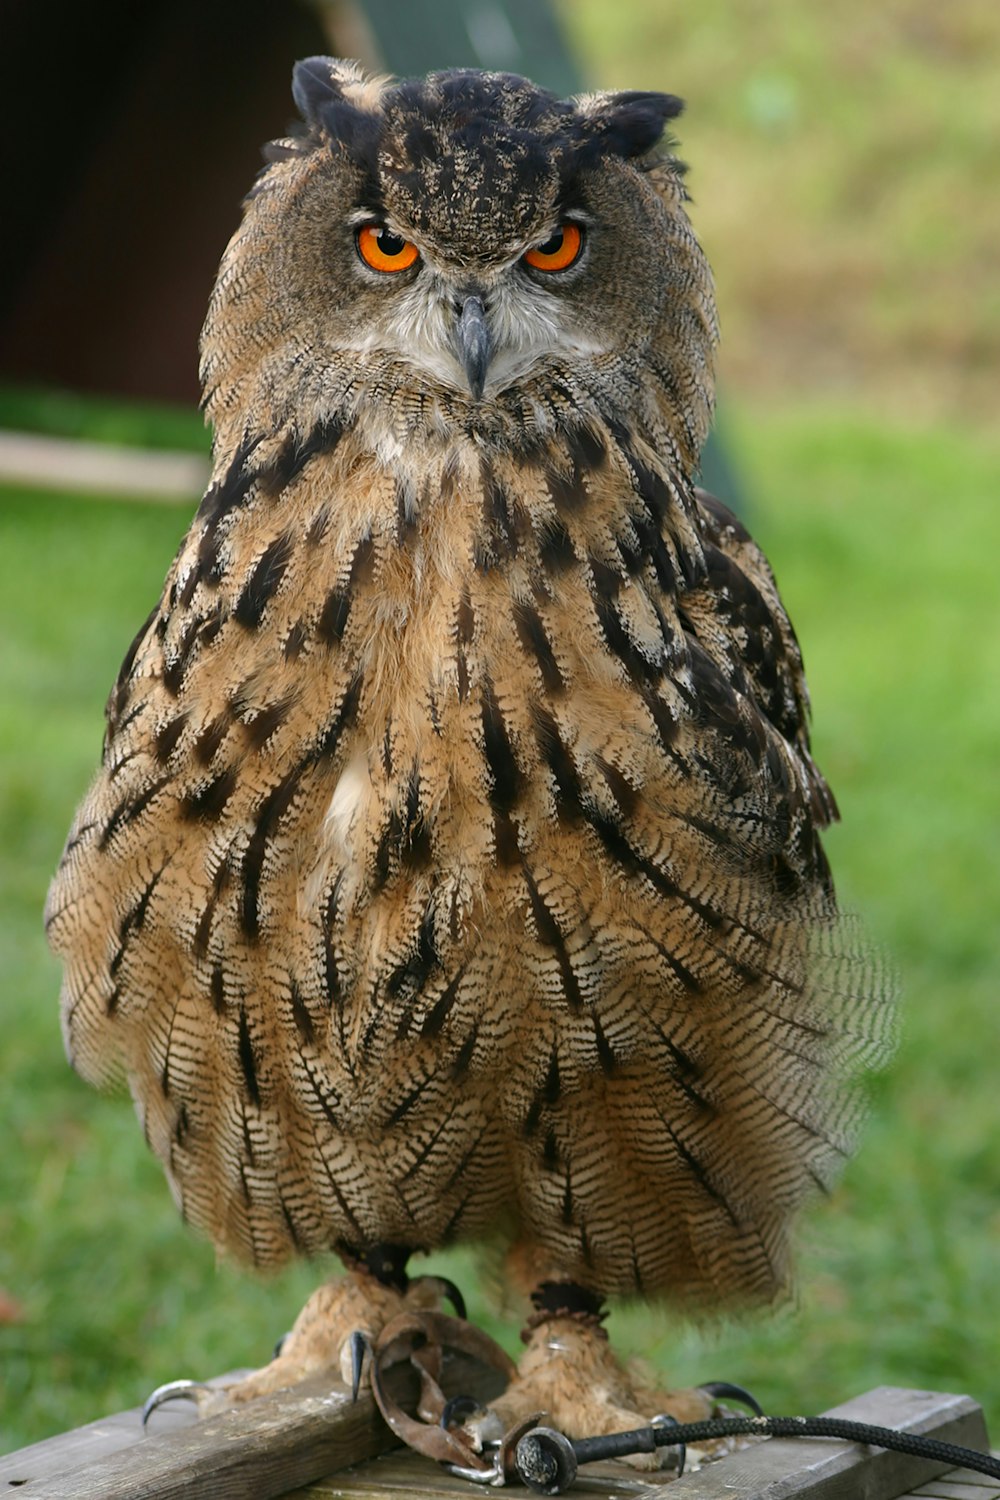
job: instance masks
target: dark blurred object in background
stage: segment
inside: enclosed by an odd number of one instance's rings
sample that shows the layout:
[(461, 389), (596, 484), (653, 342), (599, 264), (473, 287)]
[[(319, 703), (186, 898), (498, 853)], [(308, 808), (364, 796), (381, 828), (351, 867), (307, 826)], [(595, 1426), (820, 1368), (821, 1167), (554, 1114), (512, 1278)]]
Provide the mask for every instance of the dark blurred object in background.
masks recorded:
[(567, 93), (580, 83), (552, 12), (537, 0), (471, 4), (455, 0), (373, 0), (367, 5), (304, 4), (289, 0), (190, 0), (107, 0), (97, 8), (56, 1), (6, 0), (0, 74), (7, 151), (4, 192), (7, 232), (0, 240), (0, 381), (65, 386), (75, 390), (188, 402), (198, 400), (196, 343), (220, 255), (237, 221), (240, 202), (260, 165), (259, 145), (286, 130), (294, 114), (289, 91), (290, 67), (298, 57), (336, 50), (402, 74), (461, 64), (527, 71), (547, 86)]
[[(239, 204), (261, 164), (259, 145), (285, 132), (293, 116), (288, 80), (294, 59), (331, 50), (405, 76), (454, 65), (520, 72), (562, 95), (585, 86), (552, 9), (544, 0), (327, 0), (144, 0), (108, 0), (97, 10), (57, 0), (43, 8), (34, 0), (6, 0), (0, 93), (7, 113), (6, 216), (14, 231), (0, 238), (0, 383), (27, 383), (127, 397), (193, 403), (199, 399), (196, 345), (219, 258), (237, 220)], [(734, 477), (713, 439), (706, 454), (706, 474), (722, 498), (737, 504)]]
[(145, 0), (107, 0), (98, 6), (6, 0), (0, 54), (0, 95), (4, 109), (6, 233), (0, 238), (0, 380), (55, 384), (83, 390), (189, 402), (198, 400), (196, 343), (220, 255), (237, 221), (239, 204), (260, 165), (259, 143), (285, 130), (293, 114), (289, 91), (290, 66), (296, 57), (329, 49), (319, 16), (298, 4), (259, 0)]

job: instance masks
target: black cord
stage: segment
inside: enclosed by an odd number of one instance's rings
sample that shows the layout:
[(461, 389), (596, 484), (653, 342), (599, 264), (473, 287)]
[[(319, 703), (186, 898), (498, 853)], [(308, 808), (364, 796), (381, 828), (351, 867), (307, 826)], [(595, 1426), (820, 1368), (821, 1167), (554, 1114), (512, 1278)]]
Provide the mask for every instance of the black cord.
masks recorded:
[(896, 1451), (941, 1462), (952, 1467), (964, 1467), (1000, 1479), (1000, 1459), (934, 1438), (837, 1418), (771, 1417), (735, 1417), (708, 1420), (698, 1423), (657, 1426), (573, 1441), (547, 1428), (532, 1429), (520, 1440), (516, 1452), (516, 1469), (521, 1480), (539, 1494), (560, 1494), (572, 1485), (578, 1464), (652, 1451), (656, 1448), (742, 1435), (778, 1437), (830, 1437)]

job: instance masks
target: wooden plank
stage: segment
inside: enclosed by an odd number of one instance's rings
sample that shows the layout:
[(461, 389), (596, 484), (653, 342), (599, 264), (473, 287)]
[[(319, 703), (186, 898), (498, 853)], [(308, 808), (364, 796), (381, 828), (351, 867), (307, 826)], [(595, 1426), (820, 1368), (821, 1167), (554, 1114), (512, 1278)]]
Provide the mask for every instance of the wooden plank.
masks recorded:
[(97, 1420), (82, 1427), (37, 1443), (0, 1458), (0, 1489), (27, 1486), (29, 1481), (38, 1481), (93, 1462), (130, 1447), (141, 1439), (140, 1408)]
[[(200, 1495), (216, 1500), (270, 1500), (321, 1476), (390, 1448), (398, 1441), (384, 1424), (369, 1392), (362, 1393), (355, 1404), (342, 1384), (320, 1375), (290, 1389), (166, 1434), (153, 1435), (87, 1462), (74, 1455), (75, 1434), (68, 1434), (62, 1453), (66, 1463), (57, 1470), (25, 1469), (22, 1463), (32, 1448), (5, 1460), (5, 1483), (32, 1500), (189, 1500)], [(460, 1355), (446, 1358), (442, 1384), (448, 1395), (466, 1391), (482, 1400), (496, 1393), (500, 1376)], [(386, 1373), (387, 1384), (404, 1406), (415, 1402), (417, 1391), (416, 1374), (409, 1365), (397, 1365)], [(134, 1423), (138, 1428), (138, 1413), (129, 1413)]]
[[(956, 1481), (951, 1477), (955, 1471), (950, 1472), (911, 1493), (911, 1497), (916, 1496), (928, 1500), (983, 1500), (988, 1495), (991, 1500), (1000, 1493), (998, 1489), (986, 1490), (979, 1486)], [(989, 1476), (980, 1476), (984, 1478), (989, 1484)]]
[[(479, 1488), (434, 1466), (413, 1452), (396, 1450), (315, 1483), (289, 1496), (284, 1500), (401, 1500), (402, 1496), (419, 1496), (421, 1500), (455, 1500), (459, 1495), (471, 1500)], [(622, 1464), (603, 1463), (590, 1466), (581, 1471), (571, 1490), (574, 1495), (601, 1495), (611, 1500), (645, 1500), (654, 1495), (660, 1500), (673, 1500), (678, 1494), (676, 1488), (666, 1489), (675, 1482), (669, 1471), (663, 1471), (662, 1476), (635, 1471)], [(518, 1488), (512, 1493), (525, 1497), (531, 1492)], [(483, 1494), (493, 1494), (491, 1489), (483, 1489)]]
[[(399, 1500), (402, 1495), (418, 1495), (424, 1500), (452, 1500), (458, 1495), (472, 1500), (478, 1490), (467, 1481), (455, 1477), (410, 1450), (396, 1450), (321, 1480), (289, 1497), (285, 1500)], [(679, 1493), (674, 1489), (661, 1496), (664, 1487), (675, 1483), (669, 1470), (657, 1475), (635, 1471), (620, 1463), (600, 1463), (582, 1469), (573, 1487), (573, 1494), (597, 1493), (626, 1500), (638, 1500), (655, 1494), (662, 1500), (671, 1500)], [(518, 1489), (517, 1495), (528, 1495), (528, 1491)]]
[(194, 454), (142, 449), (25, 433), (0, 431), (0, 481), (6, 484), (54, 489), (64, 492), (135, 499), (193, 503), (203, 494), (211, 470), (207, 459)]
[[(916, 1488), (899, 1500), (1000, 1500), (1000, 1480), (966, 1468), (959, 1468), (948, 1471), (940, 1477)], [(1000, 1459), (1000, 1453), (994, 1452), (994, 1457)], [(961, 1487), (958, 1496), (955, 1490)]]
[[(948, 1465), (893, 1452), (823, 1439), (774, 1439), (738, 1452), (690, 1477), (684, 1476), (675, 1489), (676, 1500), (782, 1500), (792, 1496), (804, 1500), (859, 1500), (892, 1500), (946, 1470)], [(982, 1408), (967, 1396), (922, 1392), (890, 1387), (881, 1387), (823, 1414), (939, 1438), (985, 1452), (989, 1450)]]
[[(156, 1413), (159, 1432), (142, 1437), (138, 1411), (122, 1413), (0, 1460), (0, 1485), (31, 1497), (66, 1500), (186, 1500), (199, 1495), (267, 1500), (295, 1489), (300, 1500), (397, 1500), (403, 1492), (451, 1500), (476, 1491), (415, 1454), (398, 1450), (375, 1462), (361, 1463), (362, 1455), (382, 1452), (394, 1442), (366, 1394), (354, 1406), (343, 1388), (318, 1377), (296, 1388), (199, 1424), (192, 1408), (183, 1405)], [(934, 1463), (838, 1442), (811, 1440), (767, 1440), (672, 1481), (670, 1500), (825, 1500), (896, 1500), (905, 1493), (913, 1500), (1000, 1500), (1000, 1484), (971, 1470), (953, 1470), (930, 1482)], [(928, 1434), (988, 1452), (982, 1410), (968, 1397), (881, 1388), (826, 1414)], [(662, 1500), (667, 1476), (642, 1475), (620, 1464), (583, 1468), (574, 1488), (579, 1492), (633, 1500)], [(445, 1376), (447, 1388), (488, 1396), (495, 1375), (454, 1357)], [(416, 1393), (412, 1372), (401, 1365), (389, 1375), (405, 1401)]]
[[(0, 1457), (0, 1486), (17, 1487), (24, 1485), (29, 1477), (35, 1481), (81, 1467), (146, 1440), (147, 1434), (141, 1426), (141, 1407), (131, 1409), (106, 1416), (66, 1433), (54, 1436), (27, 1447)], [(186, 1402), (173, 1402), (157, 1410), (150, 1422), (149, 1434), (159, 1436), (174, 1432), (194, 1424), (198, 1419), (194, 1405)], [(224, 1384), (247, 1374), (248, 1370), (235, 1370), (206, 1383), (213, 1385)]]
[[(896, 1500), (906, 1489), (922, 1483), (943, 1465), (898, 1454), (822, 1439), (768, 1440), (728, 1455), (676, 1480), (638, 1473), (621, 1465), (593, 1465), (581, 1470), (573, 1491), (640, 1500), (697, 1500), (856, 1500)], [(824, 1414), (929, 1435), (988, 1452), (982, 1409), (968, 1397), (919, 1392), (883, 1387)], [(412, 1453), (396, 1453), (330, 1476), (287, 1500), (400, 1500), (401, 1493), (418, 1494), (425, 1500), (452, 1500), (459, 1492), (469, 1496), (475, 1491)], [(991, 1489), (979, 1489), (972, 1500), (994, 1500)]]

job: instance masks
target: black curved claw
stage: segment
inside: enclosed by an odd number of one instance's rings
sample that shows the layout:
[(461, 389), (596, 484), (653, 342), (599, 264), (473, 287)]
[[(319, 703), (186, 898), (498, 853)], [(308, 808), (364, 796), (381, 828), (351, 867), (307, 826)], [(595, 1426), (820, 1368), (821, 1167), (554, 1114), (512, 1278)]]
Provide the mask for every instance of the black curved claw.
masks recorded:
[(350, 1337), (350, 1341), (352, 1372), (352, 1401), (357, 1401), (366, 1353), (370, 1353), (370, 1347), (369, 1342), (365, 1334), (356, 1330)]
[(754, 1396), (742, 1387), (728, 1382), (707, 1382), (701, 1384), (698, 1388), (714, 1398), (735, 1400), (749, 1407), (756, 1416), (765, 1416), (764, 1412)]
[[(676, 1477), (680, 1477), (684, 1473), (686, 1462), (687, 1445), (683, 1442), (670, 1445), (675, 1456), (674, 1464), (670, 1466), (676, 1468)], [(680, 1425), (674, 1416), (664, 1413), (653, 1417), (649, 1425), (654, 1428)]]
[(271, 1358), (273, 1360), (279, 1358), (283, 1350), (285, 1344), (290, 1336), (290, 1331), (282, 1335), (277, 1341), (274, 1346)]
[(462, 1294), (454, 1282), (450, 1278), (434, 1273), (428, 1273), (419, 1278), (420, 1283), (427, 1283), (434, 1287), (451, 1305), (457, 1318), (467, 1321), (467, 1314), (466, 1305)]
[(440, 1426), (448, 1430), (454, 1425), (460, 1425), (466, 1418), (471, 1416), (480, 1410), (481, 1403), (467, 1395), (456, 1395), (447, 1400), (442, 1409), (440, 1419)]
[(149, 1396), (143, 1406), (141, 1416), (141, 1425), (145, 1428), (152, 1413), (160, 1406), (172, 1400), (182, 1399), (191, 1401), (198, 1405), (200, 1395), (210, 1392), (212, 1388), (206, 1383), (188, 1379), (180, 1379), (160, 1385)]
[(467, 1319), (466, 1305), (462, 1293), (453, 1281), (446, 1277), (438, 1276), (434, 1278), (440, 1283), (443, 1293), (451, 1304), (456, 1317), (463, 1320)]

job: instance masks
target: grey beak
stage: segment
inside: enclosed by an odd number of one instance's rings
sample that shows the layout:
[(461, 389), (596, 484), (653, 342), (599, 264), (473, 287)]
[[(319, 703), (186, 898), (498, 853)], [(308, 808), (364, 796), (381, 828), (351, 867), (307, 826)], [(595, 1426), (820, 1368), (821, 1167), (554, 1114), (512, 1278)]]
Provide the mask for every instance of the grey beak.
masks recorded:
[(480, 296), (472, 294), (463, 297), (457, 327), (459, 354), (465, 370), (471, 392), (476, 400), (481, 398), (492, 350), (489, 330), (486, 322), (484, 306)]

